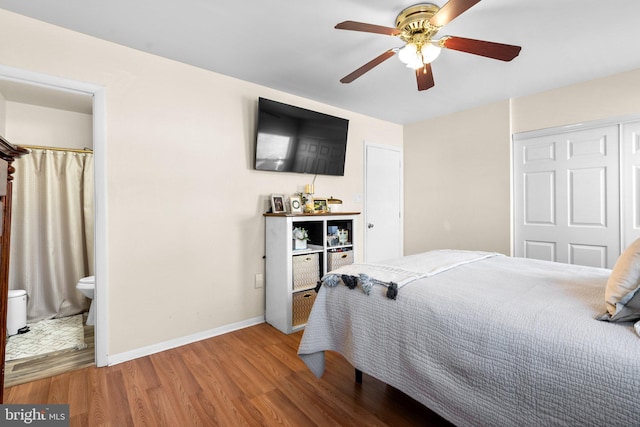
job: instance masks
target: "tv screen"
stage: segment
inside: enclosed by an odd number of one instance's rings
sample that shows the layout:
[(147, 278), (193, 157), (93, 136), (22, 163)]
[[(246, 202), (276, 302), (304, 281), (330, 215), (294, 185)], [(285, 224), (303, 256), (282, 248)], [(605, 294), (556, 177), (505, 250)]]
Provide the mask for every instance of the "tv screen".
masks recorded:
[(262, 98), (258, 99), (258, 118), (256, 140), (255, 163), (255, 169), (261, 170), (344, 176), (344, 171), (348, 126), (349, 120)]

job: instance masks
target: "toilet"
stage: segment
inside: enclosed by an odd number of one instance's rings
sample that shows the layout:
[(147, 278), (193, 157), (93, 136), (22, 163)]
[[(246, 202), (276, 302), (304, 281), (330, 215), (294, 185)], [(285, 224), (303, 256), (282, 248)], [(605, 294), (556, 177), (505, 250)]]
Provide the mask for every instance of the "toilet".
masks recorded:
[(27, 290), (19, 289), (17, 290), (8, 290), (7, 311), (7, 321), (6, 325), (7, 331), (7, 335), (11, 336), (18, 334), (19, 330), (25, 328), (27, 324)]
[(87, 297), (91, 299), (91, 303), (86, 323), (88, 325), (95, 325), (95, 302), (94, 298), (95, 294), (95, 276), (89, 276), (83, 278), (79, 280), (75, 288)]

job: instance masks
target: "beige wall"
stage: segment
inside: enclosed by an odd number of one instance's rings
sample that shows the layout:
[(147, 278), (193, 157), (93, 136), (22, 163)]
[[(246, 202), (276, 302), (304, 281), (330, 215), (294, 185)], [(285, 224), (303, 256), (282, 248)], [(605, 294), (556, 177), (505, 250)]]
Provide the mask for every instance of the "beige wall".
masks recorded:
[(496, 251), (509, 254), (511, 241), (511, 192), (510, 188), (511, 134), (585, 122), (640, 114), (640, 69), (599, 79), (497, 103), (406, 126), (404, 143), (405, 163), (405, 254), (439, 248), (455, 248)]
[(93, 136), (92, 115), (14, 102), (6, 101), (6, 130), (3, 134), (11, 143), (21, 145), (31, 145), (80, 149), (93, 147)]
[(640, 113), (640, 68), (631, 71), (554, 90), (544, 92), (534, 95), (514, 99), (512, 103), (512, 121), (513, 133), (516, 133), (609, 118), (621, 117)]
[(447, 248), (495, 251), (509, 254), (510, 177), (509, 144), (509, 104), (507, 100), (489, 105), (406, 126), (404, 147), (405, 165), (405, 255), (433, 249)]
[(270, 193), (294, 193), (313, 177), (297, 174), (260, 172), (252, 170), (252, 154), (257, 100), (260, 96), (348, 118), (350, 125), (345, 177), (317, 177), (316, 194), (343, 198), (347, 210), (362, 210), (362, 205), (353, 201), (363, 190), (363, 140), (371, 140), (390, 145), (402, 146), (402, 126), (370, 118), (99, 40), (0, 10), (0, 64), (102, 86), (106, 94), (107, 238), (109, 332), (108, 353), (115, 355), (262, 316), (264, 312), (264, 289), (254, 289), (254, 274), (263, 272), (264, 238), (264, 213)]
[(0, 135), (6, 136), (6, 101), (3, 94), (1, 92), (0, 94)]

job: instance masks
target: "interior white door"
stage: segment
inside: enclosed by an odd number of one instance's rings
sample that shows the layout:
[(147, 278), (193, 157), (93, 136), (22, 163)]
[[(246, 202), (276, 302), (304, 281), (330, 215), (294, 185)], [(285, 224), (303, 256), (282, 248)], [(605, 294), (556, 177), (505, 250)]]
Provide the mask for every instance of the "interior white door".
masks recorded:
[(619, 171), (619, 127), (614, 125), (529, 138), (514, 141), (514, 212), (515, 252), (516, 256), (598, 267), (612, 268), (620, 252)]
[(623, 221), (622, 246), (623, 249), (630, 245), (634, 240), (640, 238), (640, 122), (623, 123), (622, 155), (621, 172), (621, 198), (623, 211), (622, 216)]
[(403, 255), (402, 196), (402, 150), (398, 147), (377, 145), (365, 143), (365, 202), (364, 231), (365, 246), (364, 257), (366, 262), (374, 262), (399, 257)]

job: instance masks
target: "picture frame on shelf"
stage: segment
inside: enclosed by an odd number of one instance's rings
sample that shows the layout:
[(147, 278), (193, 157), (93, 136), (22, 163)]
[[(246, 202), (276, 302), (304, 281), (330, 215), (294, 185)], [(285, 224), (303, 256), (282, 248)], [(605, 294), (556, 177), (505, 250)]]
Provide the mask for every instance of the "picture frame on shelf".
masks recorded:
[(328, 212), (328, 203), (326, 198), (314, 198), (313, 200), (314, 208), (314, 212), (317, 213), (321, 213)]
[(291, 213), (302, 213), (303, 209), (302, 202), (300, 197), (296, 195), (292, 195), (289, 199), (289, 205)]
[(284, 195), (280, 194), (271, 194), (271, 203), (272, 213), (286, 213), (286, 208)]

